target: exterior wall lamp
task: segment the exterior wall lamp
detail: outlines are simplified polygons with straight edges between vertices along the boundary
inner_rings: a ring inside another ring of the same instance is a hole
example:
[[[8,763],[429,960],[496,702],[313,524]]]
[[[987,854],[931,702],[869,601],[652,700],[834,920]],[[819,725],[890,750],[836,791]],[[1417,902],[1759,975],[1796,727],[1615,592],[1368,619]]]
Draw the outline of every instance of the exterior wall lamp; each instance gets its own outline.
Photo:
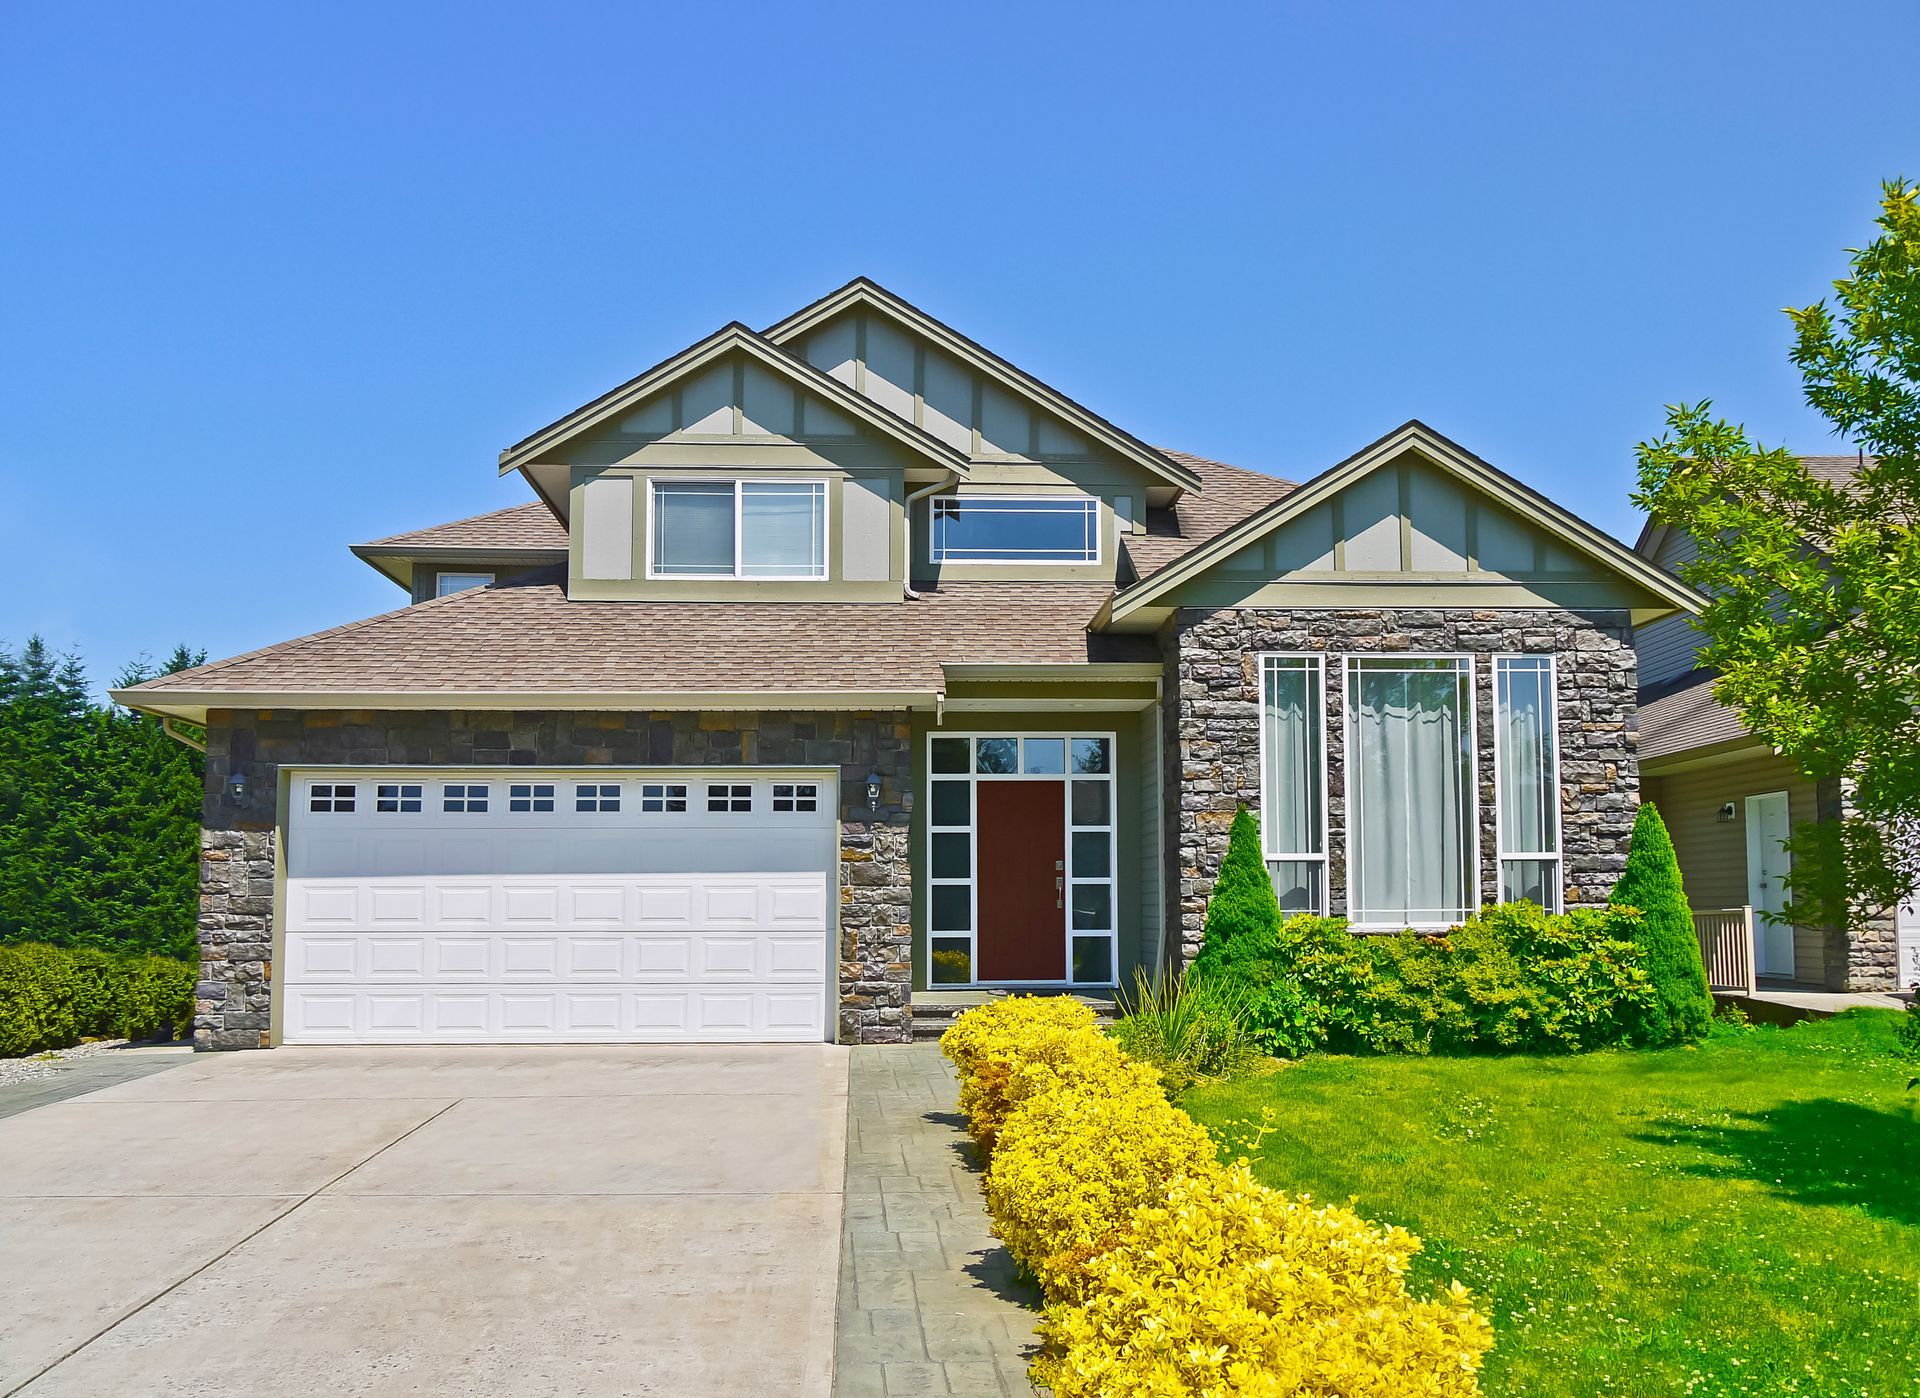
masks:
[[[870,812],[877,812],[881,794],[883,778],[877,769],[870,772],[865,780],[867,802]]]
[[[247,772],[243,769],[238,769],[230,774],[226,784],[227,795],[234,805],[247,805],[250,789],[250,785]]]

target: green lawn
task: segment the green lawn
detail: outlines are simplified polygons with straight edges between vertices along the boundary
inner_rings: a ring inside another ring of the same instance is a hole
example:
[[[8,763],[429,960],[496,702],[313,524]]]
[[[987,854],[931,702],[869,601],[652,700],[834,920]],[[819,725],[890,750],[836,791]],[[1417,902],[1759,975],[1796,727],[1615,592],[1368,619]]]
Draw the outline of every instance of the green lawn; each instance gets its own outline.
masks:
[[[1425,1240],[1416,1281],[1462,1280],[1492,1315],[1497,1340],[1483,1377],[1489,1395],[1920,1394],[1920,1089],[1905,1091],[1912,1068],[1891,1057],[1895,1013],[1864,1011],[1792,1029],[1721,1030],[1699,1049],[1557,1058],[1314,1058],[1265,1077],[1194,1089],[1182,1103],[1223,1140],[1223,1156],[1251,1155],[1262,1180],[1410,1228]]]

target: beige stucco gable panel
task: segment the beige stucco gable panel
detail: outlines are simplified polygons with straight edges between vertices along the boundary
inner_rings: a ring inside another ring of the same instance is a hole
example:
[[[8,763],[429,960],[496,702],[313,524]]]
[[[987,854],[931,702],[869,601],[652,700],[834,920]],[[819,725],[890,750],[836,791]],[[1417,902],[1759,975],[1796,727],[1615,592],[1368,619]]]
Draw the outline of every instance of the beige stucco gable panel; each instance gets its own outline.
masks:
[[[1138,480],[1155,505],[1164,505],[1183,490],[1197,490],[1201,482],[1190,470],[899,297],[863,277],[768,328],[766,337],[853,391],[976,460],[1094,462],[1119,466]]]
[[[1699,607],[1699,596],[1622,545],[1418,423],[1409,425],[1118,595],[1101,622],[1117,630],[1151,630],[1177,607],[1290,606],[1448,606],[1601,608],[1627,610],[1638,624]]]
[[[691,346],[501,452],[500,472],[520,471],[561,520],[570,517],[569,474],[576,467],[610,465],[625,461],[640,447],[663,440],[725,448],[746,440],[781,445],[812,440],[885,442],[935,479],[968,473],[966,455],[735,322]]]

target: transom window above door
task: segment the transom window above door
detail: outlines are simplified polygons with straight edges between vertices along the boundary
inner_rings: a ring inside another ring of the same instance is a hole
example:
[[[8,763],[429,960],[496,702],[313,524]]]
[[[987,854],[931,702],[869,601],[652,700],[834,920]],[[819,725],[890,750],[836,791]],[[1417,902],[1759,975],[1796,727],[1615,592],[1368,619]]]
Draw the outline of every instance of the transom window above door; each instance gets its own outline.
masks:
[[[936,497],[932,503],[930,546],[932,562],[950,562],[1070,564],[1098,563],[1100,554],[1100,516],[1098,499],[1074,495],[967,495]]]
[[[817,580],[826,578],[827,494],[825,481],[655,481],[650,483],[649,577],[766,580]]]

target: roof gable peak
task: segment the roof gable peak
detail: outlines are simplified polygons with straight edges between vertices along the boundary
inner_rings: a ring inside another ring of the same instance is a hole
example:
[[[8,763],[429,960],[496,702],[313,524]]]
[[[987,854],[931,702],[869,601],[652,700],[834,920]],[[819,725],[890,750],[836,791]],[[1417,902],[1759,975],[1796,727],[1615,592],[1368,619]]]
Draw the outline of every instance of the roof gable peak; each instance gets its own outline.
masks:
[[[766,328],[763,335],[774,344],[789,348],[809,333],[849,310],[874,310],[906,331],[931,343],[1003,389],[1168,484],[1183,490],[1199,492],[1203,485],[1198,475],[1181,463],[1148,444],[866,276],[857,276],[842,286]]]

